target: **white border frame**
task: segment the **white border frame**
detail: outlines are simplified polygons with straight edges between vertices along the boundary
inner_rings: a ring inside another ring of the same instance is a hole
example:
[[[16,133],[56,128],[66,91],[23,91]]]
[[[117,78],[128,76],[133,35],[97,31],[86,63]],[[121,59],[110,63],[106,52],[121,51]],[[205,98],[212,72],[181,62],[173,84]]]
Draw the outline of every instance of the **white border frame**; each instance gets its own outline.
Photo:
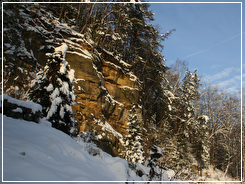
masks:
[[[242,111],[243,101],[242,95],[243,91],[242,87],[243,81],[242,77],[243,71],[242,67],[243,67],[242,40],[242,35],[243,31],[242,26],[243,26],[242,21],[242,1],[240,2],[1,2],[2,6],[2,35],[2,95],[3,93],[3,62],[4,58],[3,51],[3,31],[4,33],[3,26],[3,5],[6,4],[25,4],[38,3],[42,4],[51,3],[51,4],[58,3],[62,4],[65,3],[73,3],[71,4],[80,3],[94,3],[103,4],[101,3],[107,4],[111,3],[115,4],[120,3],[129,3],[140,4],[144,3],[151,4],[158,4],[156,3],[163,4],[240,4],[241,6],[241,180],[239,181],[4,181],[3,178],[3,94],[2,97],[2,113],[2,125],[1,123],[2,129],[2,143],[1,141],[2,147],[1,151],[2,157],[2,176],[1,181],[4,182],[8,183],[12,182],[23,183],[30,183],[45,182],[56,183],[54,182],[63,183],[67,182],[70,183],[78,183],[76,182],[85,183],[97,183],[104,182],[108,183],[117,182],[129,182],[148,183],[146,182],[155,183],[188,183],[192,182],[197,183],[201,182],[202,183],[222,183],[226,182],[233,183],[239,183],[243,182],[243,143],[243,123],[242,119],[243,115]]]

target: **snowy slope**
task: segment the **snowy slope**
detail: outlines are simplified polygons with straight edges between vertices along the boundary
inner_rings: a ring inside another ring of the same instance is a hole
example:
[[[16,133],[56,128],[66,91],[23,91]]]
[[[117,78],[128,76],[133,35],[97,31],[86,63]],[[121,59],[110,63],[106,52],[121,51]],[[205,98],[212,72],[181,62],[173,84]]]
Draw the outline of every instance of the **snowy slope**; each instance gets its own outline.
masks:
[[[51,127],[51,123],[43,119],[38,123],[18,119],[14,119],[1,114],[0,113],[0,118],[3,119],[3,181],[66,181],[70,183],[69,181],[122,181],[121,183],[126,183],[124,181],[136,181],[145,180],[143,177],[141,178],[133,171],[128,167],[128,162],[125,160],[117,157],[113,157],[101,150],[91,143],[86,143],[78,138],[72,138],[66,134],[58,130]],[[232,181],[232,179],[223,177],[223,173],[209,169],[203,171],[203,178],[197,178],[197,180],[219,181],[221,180]],[[170,171],[165,171],[163,179],[168,181],[172,174],[168,172]],[[147,168],[142,167],[143,170]]]
[[[87,150],[88,145],[81,141],[77,142],[67,135],[58,130],[51,128],[49,122],[42,120],[40,124],[17,119],[13,119],[4,115],[3,118],[3,165],[3,180],[6,181],[122,181],[131,180],[134,178],[130,178],[128,173],[135,174],[129,170],[126,160],[111,156],[103,152],[96,156],[91,156]]]

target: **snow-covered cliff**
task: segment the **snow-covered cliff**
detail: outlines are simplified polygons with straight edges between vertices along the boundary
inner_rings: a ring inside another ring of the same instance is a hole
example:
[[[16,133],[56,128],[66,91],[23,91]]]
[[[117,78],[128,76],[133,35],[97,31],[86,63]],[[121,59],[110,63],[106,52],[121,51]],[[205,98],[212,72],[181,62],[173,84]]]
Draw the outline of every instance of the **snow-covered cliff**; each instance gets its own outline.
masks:
[[[51,5],[27,4],[5,4],[4,7],[4,67],[4,93],[16,98],[25,99],[30,87],[30,81],[35,78],[37,72],[46,65],[47,58],[49,53],[53,53],[59,47],[64,44],[67,46],[66,56],[66,60],[74,71],[74,82],[76,99],[76,103],[73,107],[73,111],[75,115],[78,131],[86,132],[88,130],[93,133],[93,138],[102,149],[115,156],[119,154],[123,147],[121,143],[122,134],[126,134],[127,123],[129,111],[133,104],[136,105],[138,116],[141,117],[141,108],[137,105],[139,100],[140,86],[138,79],[131,71],[131,66],[103,49],[97,51],[93,46],[93,41],[85,38],[85,36],[73,30],[71,26],[60,22],[54,10],[50,11],[49,10],[56,7]]]

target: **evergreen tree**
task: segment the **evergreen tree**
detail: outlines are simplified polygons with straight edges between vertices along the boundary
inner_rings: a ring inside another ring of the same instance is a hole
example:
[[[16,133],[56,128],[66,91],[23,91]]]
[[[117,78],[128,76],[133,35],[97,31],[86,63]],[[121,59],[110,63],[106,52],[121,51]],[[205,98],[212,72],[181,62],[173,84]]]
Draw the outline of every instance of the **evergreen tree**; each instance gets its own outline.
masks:
[[[33,101],[43,106],[43,113],[46,118],[52,123],[52,126],[70,135],[74,133],[74,122],[75,122],[71,105],[72,105],[75,100],[75,96],[73,90],[74,70],[71,70],[70,67],[64,57],[65,52],[61,53],[61,49],[67,47],[65,44],[60,47],[56,49],[56,52],[48,55],[47,63],[43,70],[39,71],[37,74],[36,79],[33,80],[29,94],[29,98]]]
[[[135,164],[138,163],[143,163],[144,161],[143,149],[142,144],[142,122],[140,121],[138,116],[136,112],[135,105],[133,105],[130,111],[130,114],[128,118],[128,126],[126,130],[128,131],[128,134],[126,135],[125,136],[124,142],[125,146],[125,151],[122,153],[123,157],[131,163]]]
[[[161,53],[162,45],[160,44],[163,39],[158,32],[152,25],[148,24],[148,21],[153,21],[153,13],[148,10],[149,4],[130,4],[130,6],[128,9],[128,15],[132,22],[132,26],[128,33],[130,41],[130,46],[129,55],[130,53],[129,61],[131,61],[132,67],[134,73],[142,82],[142,94],[143,118],[146,123],[153,123],[157,124],[161,120],[163,111],[164,105],[162,98],[164,83],[164,74],[167,68],[164,64],[164,59]]]
[[[165,166],[170,168],[176,171],[176,177],[185,179],[189,179],[195,177],[195,175],[201,174],[201,171],[208,159],[208,144],[207,125],[207,119],[205,116],[199,115],[195,106],[197,101],[199,97],[199,92],[200,81],[197,75],[197,70],[193,73],[187,70],[185,75],[181,81],[180,79],[181,73],[173,73],[175,78],[169,77],[172,81],[173,89],[174,94],[168,91],[166,101],[169,107],[168,114],[162,123],[161,127],[163,135],[161,139],[161,146],[163,149],[165,154],[162,161]]]
[[[203,158],[202,154],[204,149],[203,148],[204,144],[203,143],[206,133],[206,126],[204,122],[198,119],[198,116],[194,105],[195,101],[199,98],[199,94],[198,90],[200,85],[200,81],[197,75],[197,70],[193,73],[187,71],[185,76],[183,80],[183,83],[179,91],[180,96],[179,101],[179,111],[180,119],[178,127],[178,137],[179,151],[181,155],[184,159],[183,165],[185,168],[189,168],[189,171],[185,173],[184,172],[180,173],[187,176],[185,177],[189,177],[189,172],[198,174],[197,171],[200,171],[203,166]],[[196,167],[196,169],[192,169]]]

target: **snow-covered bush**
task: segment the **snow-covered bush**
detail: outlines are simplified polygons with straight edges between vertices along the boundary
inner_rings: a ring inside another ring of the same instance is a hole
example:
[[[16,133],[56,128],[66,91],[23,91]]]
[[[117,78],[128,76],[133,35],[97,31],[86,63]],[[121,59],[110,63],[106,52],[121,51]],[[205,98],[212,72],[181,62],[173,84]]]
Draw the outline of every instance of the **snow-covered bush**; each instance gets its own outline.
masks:
[[[151,151],[150,152],[150,156],[146,159],[145,166],[146,166],[150,169],[148,177],[149,177],[149,180],[161,181],[162,177],[162,172],[163,168],[159,166],[158,161],[158,159],[162,157],[163,156],[163,152],[161,148],[155,145],[152,145]]]

